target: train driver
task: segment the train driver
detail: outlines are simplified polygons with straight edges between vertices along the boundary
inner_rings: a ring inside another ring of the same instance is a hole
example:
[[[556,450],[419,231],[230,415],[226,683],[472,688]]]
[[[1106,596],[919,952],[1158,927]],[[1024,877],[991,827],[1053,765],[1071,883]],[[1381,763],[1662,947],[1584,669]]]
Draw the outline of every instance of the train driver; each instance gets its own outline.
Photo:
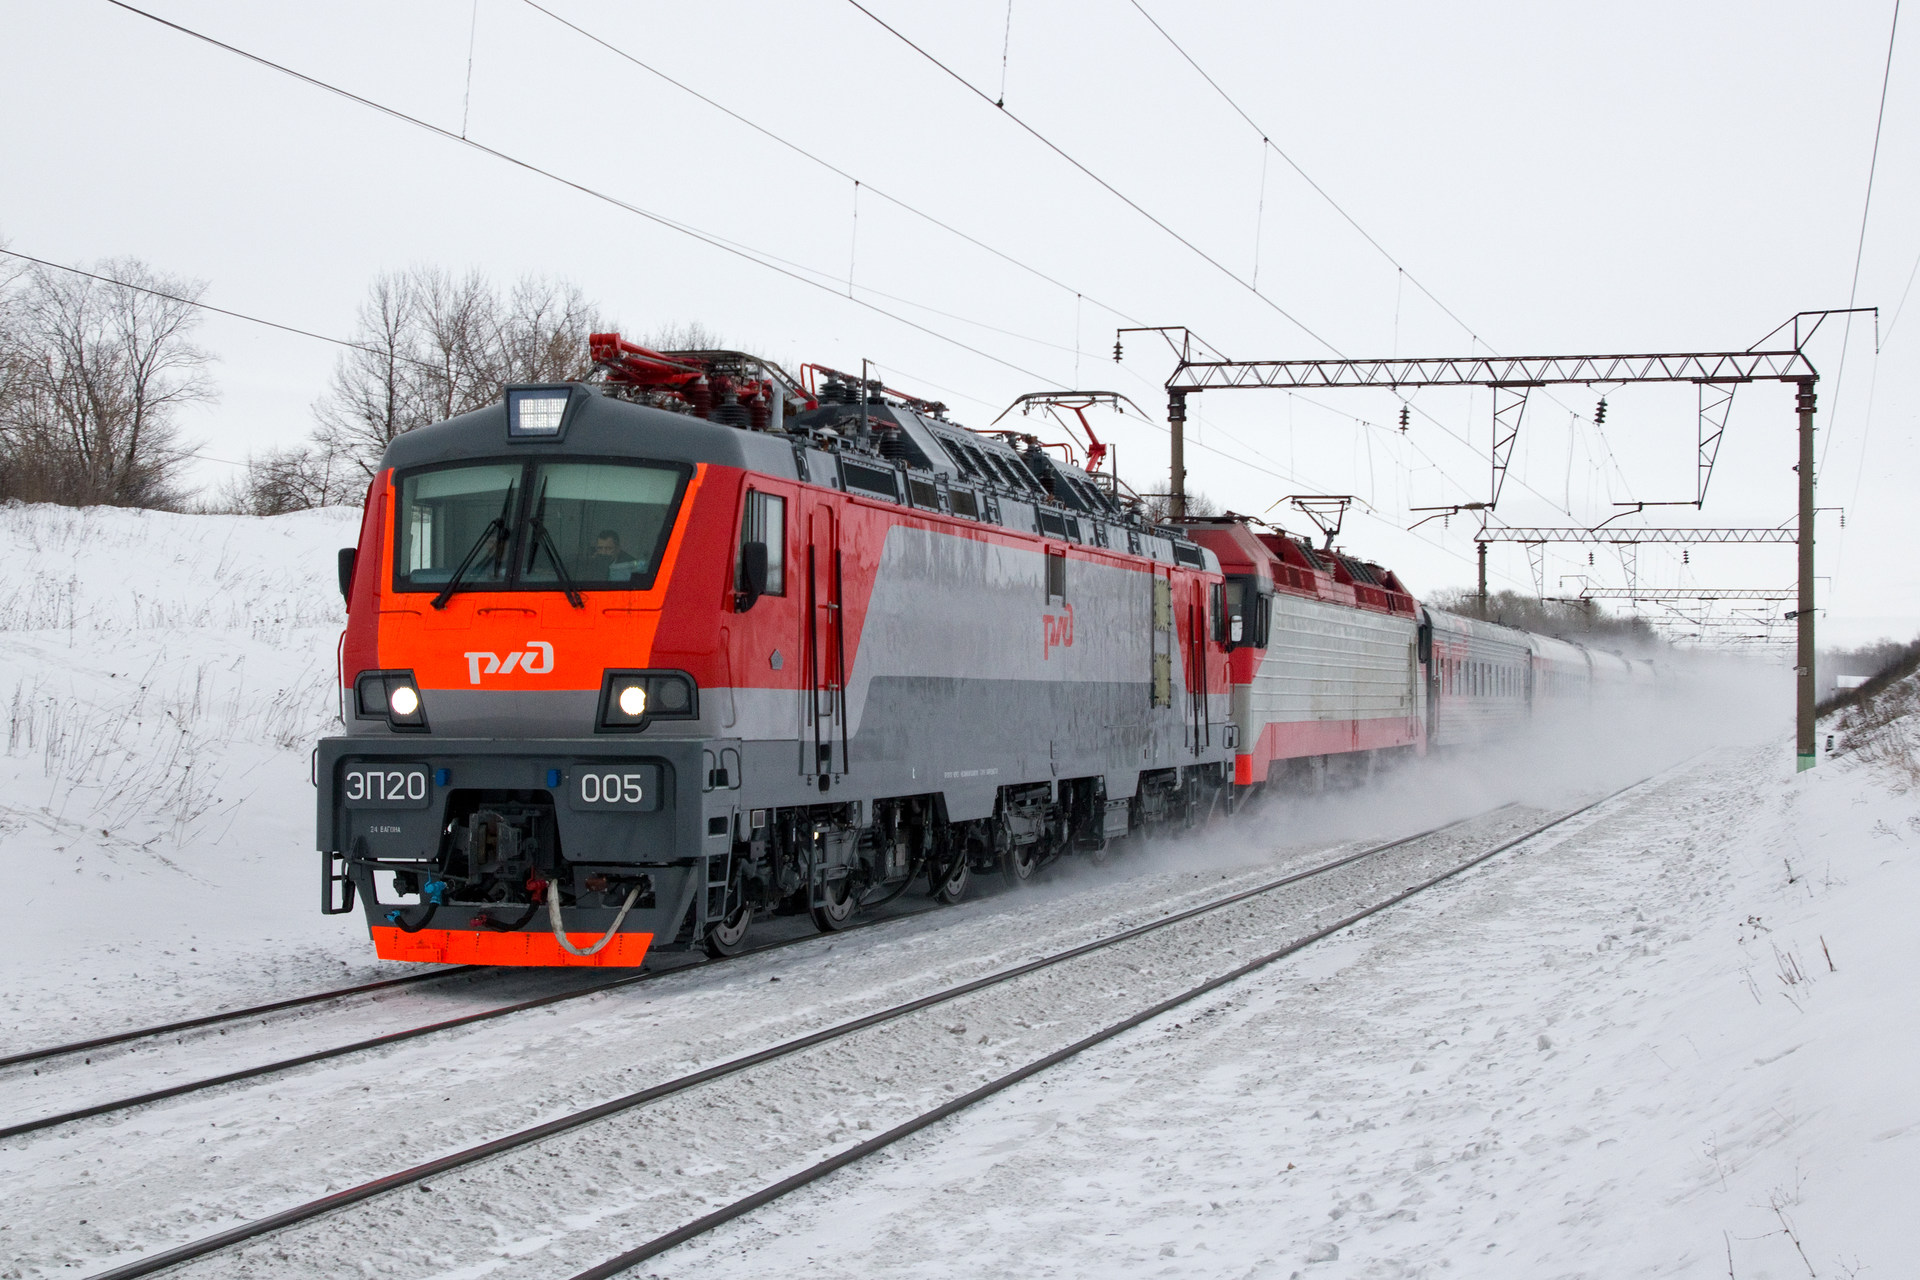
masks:
[[[625,581],[635,574],[644,572],[645,564],[629,554],[622,545],[617,530],[606,529],[599,532],[589,559],[589,566],[593,575],[609,581]]]

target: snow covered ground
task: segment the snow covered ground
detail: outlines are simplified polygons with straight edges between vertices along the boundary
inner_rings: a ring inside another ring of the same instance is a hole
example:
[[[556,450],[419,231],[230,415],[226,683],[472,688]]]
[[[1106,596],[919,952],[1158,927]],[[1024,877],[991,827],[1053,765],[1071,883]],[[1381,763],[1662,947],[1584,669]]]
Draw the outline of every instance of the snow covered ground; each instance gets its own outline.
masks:
[[[308,753],[337,713],[333,656],[344,612],[331,580],[334,550],[357,535],[357,515],[337,510],[270,519],[0,505],[0,692],[10,720],[0,767],[0,838],[8,904],[0,961],[0,1051],[74,1038],[62,1028],[114,1029],[148,1024],[216,1005],[246,1004],[285,988],[314,989],[400,967],[369,963],[362,923],[319,914]]]
[[[1557,744],[1397,775],[1371,794],[1284,806],[1254,823],[960,908],[273,1078],[0,1145],[0,1277],[86,1274],[102,1259],[205,1230],[791,1033],[1089,936],[1151,902],[1188,901],[1264,877],[1340,840],[1398,834],[1512,799],[1547,807],[1616,787],[1711,741],[1730,743],[1537,843],[1116,1041],[642,1269],[658,1276],[1216,1276],[1232,1280],[1398,1276],[1903,1276],[1920,1270],[1906,1206],[1920,1180],[1920,1017],[1912,997],[1920,840],[1911,695],[1888,715],[1857,717],[1833,761],[1795,778],[1782,724],[1710,710],[1596,744]],[[355,530],[343,512],[268,519],[0,507],[0,695],[10,699],[9,745],[0,760],[0,842],[11,891],[0,941],[0,1052],[404,971],[371,961],[361,920],[318,915],[307,749],[335,715],[333,553]],[[608,1201],[583,1209],[567,1178],[520,1175],[491,1183],[485,1230],[436,1249],[434,1197],[408,1197],[406,1239],[338,1219],[211,1270],[224,1274],[547,1275],[631,1245]],[[750,1129],[658,1157],[646,1144],[702,1112],[699,1104],[570,1139],[566,1163],[585,1170],[625,1148],[635,1196],[668,1195],[765,1142]],[[754,1157],[779,1173],[857,1140],[939,1081],[860,1086],[880,1052],[931,1053],[893,1035],[824,1086],[799,1146]],[[466,1011],[473,993],[429,994],[432,984],[368,1012],[293,1017],[269,1031],[290,1051],[387,1029],[413,1010]],[[1118,980],[1134,994],[1235,960],[1188,946]],[[1291,908],[1242,912],[1248,953],[1330,905],[1303,894]],[[203,1075],[241,1047],[211,1035],[176,1051]],[[980,1050],[980,1072],[1023,1061],[1013,1033]],[[14,1094],[37,1111],[59,1102],[46,1078]],[[1749,699],[1763,713],[1788,704],[1777,685]]]
[[[1795,779],[1779,746],[1729,753],[1574,837],[1504,857],[1331,943],[1009,1093],[655,1265],[659,1276],[926,1275],[1326,1277],[1908,1276],[1920,1269],[1910,1203],[1920,1180],[1920,1021],[1911,992],[1920,949],[1910,920],[1920,887],[1920,807],[1865,771],[1833,766]]]

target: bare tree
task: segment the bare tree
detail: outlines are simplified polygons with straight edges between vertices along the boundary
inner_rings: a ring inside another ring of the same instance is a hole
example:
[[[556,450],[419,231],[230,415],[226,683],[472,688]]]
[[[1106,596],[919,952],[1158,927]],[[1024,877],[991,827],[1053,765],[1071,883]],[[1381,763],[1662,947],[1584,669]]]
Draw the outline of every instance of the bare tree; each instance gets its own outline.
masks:
[[[177,415],[183,407],[214,398],[207,368],[212,356],[192,342],[203,284],[158,274],[136,260],[113,260],[100,265],[97,279],[34,266],[10,291],[5,391],[0,397],[0,495],[71,504],[176,507],[184,498],[179,469],[192,450],[180,440]]]
[[[338,361],[328,389],[315,406],[317,448],[371,476],[385,447],[400,433],[493,403],[507,383],[573,381],[588,373],[587,336],[594,326],[595,311],[574,284],[537,277],[523,278],[504,296],[477,271],[458,279],[437,268],[419,267],[377,278],[359,314],[354,349]]]
[[[503,363],[502,382],[566,382],[584,379],[593,367],[588,353],[588,335],[605,321],[572,282],[526,276],[515,284],[504,312],[500,337],[500,355]]]
[[[656,351],[708,351],[725,349],[726,343],[720,335],[697,321],[671,323],[660,326],[639,340],[639,344]]]
[[[361,469],[323,444],[275,449],[250,457],[243,472],[226,480],[201,509],[216,513],[268,516],[328,506],[356,505],[365,497],[366,477]]]
[[[7,241],[0,237],[0,424],[6,420],[8,407],[22,393],[31,361],[27,354],[22,326],[21,285],[28,269],[26,264],[5,254]],[[4,437],[0,437],[0,447],[4,447]]]
[[[1185,513],[1191,517],[1211,517],[1223,514],[1223,510],[1218,503],[1207,495],[1197,490],[1189,490],[1185,496]],[[1170,495],[1163,493],[1143,494],[1143,514],[1154,523],[1163,523],[1169,520],[1171,511]]]

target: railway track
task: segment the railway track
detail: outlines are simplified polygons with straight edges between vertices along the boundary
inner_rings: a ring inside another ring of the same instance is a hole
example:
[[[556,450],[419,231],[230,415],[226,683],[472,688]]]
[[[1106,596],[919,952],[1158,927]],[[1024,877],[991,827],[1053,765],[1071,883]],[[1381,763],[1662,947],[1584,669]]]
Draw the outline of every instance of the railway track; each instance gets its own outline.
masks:
[[[260,1004],[122,1032],[0,1056],[0,1068],[36,1063],[57,1058],[219,1025],[245,1021],[292,1009],[435,980],[490,971],[490,967],[466,965],[422,972]]]
[[[1183,923],[1212,917],[1230,908],[1267,898],[1278,890],[1369,865],[1398,850],[1413,858],[1423,843],[1490,815],[1482,815],[1354,852],[1074,946],[695,1070],[334,1192],[98,1273],[94,1280],[127,1280],[223,1253],[407,1187],[429,1191],[427,1180],[464,1170],[768,1064],[783,1064],[806,1052],[1065,964],[1152,937]],[[871,1154],[1138,1025],[1237,980],[1562,825],[1632,787],[1509,835],[1409,884],[1405,883],[1276,948],[1173,994],[917,1114],[877,1135],[654,1237],[580,1274],[609,1277]],[[729,1096],[758,1097],[752,1086],[734,1084]]]
[[[283,1072],[307,1065],[371,1051],[492,1020],[630,986],[685,971],[775,951],[821,937],[809,932],[744,949],[726,961],[696,960],[535,997],[284,1058],[238,1070],[145,1091],[0,1126],[2,1140]],[[58,1047],[0,1061],[0,1067],[30,1065],[41,1060],[202,1027],[396,985],[490,969],[486,966],[465,966],[324,993]],[[896,912],[854,925],[841,934],[856,932],[940,909],[927,907]]]
[[[570,1280],[610,1280],[647,1261],[870,1156],[1107,1041],[1230,984],[1450,880],[1508,850],[1525,843],[1652,779],[1645,778],[1544,824],[1264,954],[1103,1027],[1093,1033],[921,1113],[881,1133],[573,1275]]]

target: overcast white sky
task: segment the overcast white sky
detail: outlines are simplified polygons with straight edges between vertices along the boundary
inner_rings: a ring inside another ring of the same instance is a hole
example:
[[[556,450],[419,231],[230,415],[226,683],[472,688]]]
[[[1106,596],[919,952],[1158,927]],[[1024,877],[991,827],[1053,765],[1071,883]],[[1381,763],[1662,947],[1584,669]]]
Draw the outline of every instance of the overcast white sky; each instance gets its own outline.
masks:
[[[1283,150],[1464,325],[1451,318],[1270,151],[1255,133],[1127,0],[1013,0],[947,5],[870,0],[869,7],[989,95],[1007,108],[1245,282],[1258,266],[1259,297],[1038,143],[846,1],[619,5],[543,0],[551,10],[856,178],[1018,259],[1015,266],[864,190],[839,176],[578,35],[522,0],[286,5],[150,0],[155,14],[454,131],[619,200],[789,264],[785,275],[552,180],[283,76],[99,0],[3,4],[7,73],[0,81],[0,233],[16,251],[75,265],[124,254],[207,284],[210,303],[343,337],[374,274],[416,263],[575,280],[630,334],[689,320],[790,365],[876,363],[891,385],[948,401],[957,420],[982,427],[1018,393],[1056,385],[1115,389],[1162,418],[1168,353],[1141,336],[1111,361],[1116,325],[1185,325],[1234,358],[1412,355],[1743,349],[1798,310],[1848,305],[1887,47],[1891,4],[1142,4]],[[1822,371],[1820,504],[1848,511],[1820,517],[1825,640],[1853,641],[1920,631],[1920,575],[1911,552],[1920,317],[1894,319],[1920,254],[1920,27],[1896,47],[1857,296],[1883,312],[1851,328],[1832,320],[1808,351]],[[1342,543],[1396,568],[1417,592],[1472,581],[1472,525],[1465,517],[1407,532],[1409,507],[1486,498],[1491,409],[1485,393],[1425,392],[1404,438],[1388,393],[1228,392],[1198,399],[1189,484],[1250,514],[1298,491],[1360,494]],[[1534,393],[1498,515],[1510,525],[1597,523],[1620,501],[1693,497],[1693,389],[1610,389],[1604,436],[1589,424],[1599,390]],[[252,450],[301,440],[338,349],[213,316],[202,330],[223,396],[188,420],[210,482]],[[1658,523],[1779,524],[1795,514],[1792,390],[1757,384],[1739,391],[1707,506],[1649,513]],[[1640,579],[1653,585],[1774,586],[1792,582],[1792,547],[1643,550]],[[1126,478],[1164,488],[1165,430],[1102,415]],[[1548,593],[1623,579],[1617,556],[1561,546],[1549,552]],[[1523,549],[1495,547],[1494,585],[1532,589]]]

